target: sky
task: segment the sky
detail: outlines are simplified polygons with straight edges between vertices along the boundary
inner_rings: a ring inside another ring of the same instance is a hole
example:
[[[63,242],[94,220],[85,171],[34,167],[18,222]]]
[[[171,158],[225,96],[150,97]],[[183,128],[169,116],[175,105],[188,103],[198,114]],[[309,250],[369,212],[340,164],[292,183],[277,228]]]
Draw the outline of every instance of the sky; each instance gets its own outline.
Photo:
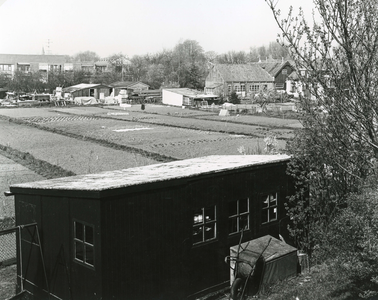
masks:
[[[115,54],[121,53],[129,57],[136,55],[152,54],[172,49],[179,43],[189,39],[197,41],[204,51],[213,51],[220,54],[230,51],[249,51],[250,47],[267,46],[271,42],[276,40],[279,29],[265,0],[108,0],[104,1],[96,0],[0,0],[0,54],[42,54],[43,48],[46,54],[74,55],[86,51],[93,51],[103,58]],[[296,13],[301,6],[309,15],[314,7],[312,0],[279,0],[278,5],[285,16],[291,4]]]

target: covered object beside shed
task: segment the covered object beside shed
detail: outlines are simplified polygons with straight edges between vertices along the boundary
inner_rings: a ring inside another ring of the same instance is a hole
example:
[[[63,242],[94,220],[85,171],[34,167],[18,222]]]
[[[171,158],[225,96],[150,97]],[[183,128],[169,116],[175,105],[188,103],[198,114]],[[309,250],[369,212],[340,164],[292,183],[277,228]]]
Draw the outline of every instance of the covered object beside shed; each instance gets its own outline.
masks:
[[[268,234],[274,236],[285,235],[287,226],[284,202],[293,190],[293,183],[286,170],[290,157],[283,155],[234,155],[230,156],[210,156],[113,171],[11,185],[10,190],[15,196],[16,225],[21,226],[36,222],[41,240],[41,247],[23,238],[19,249],[22,253],[18,258],[18,281],[23,280],[25,288],[39,299],[44,299],[49,295],[54,299],[185,299],[209,288],[217,288],[229,285],[229,268],[223,261],[229,253],[231,247],[238,244],[243,229],[243,242]],[[48,286],[45,283],[39,249],[43,250]],[[265,200],[268,196],[271,200],[267,213]]]
[[[239,246],[234,246],[230,248],[230,257],[238,257],[239,260],[247,261],[252,265],[256,266],[254,275],[250,281],[250,287],[256,292],[260,292],[264,293],[265,289],[277,282],[297,275],[298,271],[298,262],[297,249],[270,235],[266,235],[259,238],[243,243]],[[245,278],[249,276],[250,270],[250,265],[242,263],[243,264],[239,264],[238,276]],[[230,278],[231,285],[235,279],[235,275],[231,269]],[[259,267],[257,262],[261,254],[263,263],[259,269]]]

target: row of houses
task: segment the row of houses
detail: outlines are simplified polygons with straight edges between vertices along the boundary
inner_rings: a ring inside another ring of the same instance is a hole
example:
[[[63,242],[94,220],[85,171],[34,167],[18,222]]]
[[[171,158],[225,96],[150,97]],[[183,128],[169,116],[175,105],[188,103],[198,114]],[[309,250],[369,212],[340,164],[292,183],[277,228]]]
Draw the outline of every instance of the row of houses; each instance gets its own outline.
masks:
[[[205,80],[205,86],[203,91],[198,91],[178,89],[175,90],[176,94],[183,95],[183,101],[178,105],[192,105],[197,100],[212,102],[217,98],[222,97],[226,99],[232,92],[236,92],[241,98],[247,98],[252,99],[257,93],[270,90],[277,90],[291,94],[297,94],[302,92],[302,88],[298,82],[298,78],[293,61],[269,61],[247,64],[209,64],[209,72]],[[67,62],[67,56],[61,55],[34,55],[0,54],[0,73],[4,73],[13,76],[16,71],[20,71],[26,73],[37,71],[48,74],[49,71],[67,72],[80,70],[90,72],[98,71],[101,72],[106,72],[111,70],[109,62],[105,61],[91,62],[76,62],[78,63]],[[75,92],[81,96],[95,96],[98,100],[102,94],[105,97],[111,95],[117,96],[122,89],[128,90],[138,94],[149,89],[148,84],[141,82],[122,81],[106,86],[93,85],[89,86],[79,85],[72,88]],[[170,99],[164,104],[176,105],[177,101],[170,103],[172,97],[167,97]],[[166,94],[171,93],[168,90]],[[107,93],[104,89],[108,89]],[[145,93],[145,97],[149,96]]]
[[[243,98],[252,98],[256,94],[262,91],[275,89],[292,93],[296,92],[295,88],[299,86],[292,83],[296,78],[293,63],[288,62],[270,62],[251,64],[243,64],[233,65],[217,64],[211,65],[208,75],[206,79],[204,91],[199,91],[187,88],[164,88],[157,92],[155,96],[161,96],[163,104],[177,106],[195,106],[205,101],[208,104],[216,103],[220,96],[226,98],[234,91]],[[98,99],[101,94],[105,97],[111,95],[117,96],[121,90],[127,90],[142,96],[148,97],[149,86],[142,82],[117,82],[107,86],[101,85],[79,85],[65,89],[69,92],[75,90],[75,96],[92,96]]]
[[[0,54],[0,73],[6,74],[13,76],[17,70],[24,73],[35,72],[49,72],[53,71],[64,72],[70,71],[101,72],[111,71],[111,64],[107,61],[96,61],[74,62],[68,62],[68,56],[64,55],[34,55],[12,54]]]

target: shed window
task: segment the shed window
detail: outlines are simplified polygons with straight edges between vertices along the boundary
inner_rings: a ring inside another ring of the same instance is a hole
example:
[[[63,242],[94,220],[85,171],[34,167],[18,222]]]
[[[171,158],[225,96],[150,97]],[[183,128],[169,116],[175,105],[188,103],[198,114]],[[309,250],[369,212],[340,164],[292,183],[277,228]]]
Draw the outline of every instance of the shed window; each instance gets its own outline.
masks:
[[[211,240],[216,239],[216,206],[207,207],[199,209],[194,212],[193,229],[193,244],[197,244]]]
[[[83,223],[78,221],[74,221],[74,260],[83,264],[90,267],[94,267],[94,226]]]
[[[277,211],[278,196],[277,193],[272,193],[270,194],[266,194],[262,196],[262,223],[267,223],[269,222],[276,221],[278,216]]]
[[[244,230],[249,229],[249,198],[244,198],[246,199],[241,199],[236,201],[230,202],[229,201],[228,208],[228,213],[229,219],[228,223],[229,231],[229,235],[234,234],[240,232],[244,229]]]
[[[231,93],[232,89],[232,85],[229,84],[228,87],[228,93]]]

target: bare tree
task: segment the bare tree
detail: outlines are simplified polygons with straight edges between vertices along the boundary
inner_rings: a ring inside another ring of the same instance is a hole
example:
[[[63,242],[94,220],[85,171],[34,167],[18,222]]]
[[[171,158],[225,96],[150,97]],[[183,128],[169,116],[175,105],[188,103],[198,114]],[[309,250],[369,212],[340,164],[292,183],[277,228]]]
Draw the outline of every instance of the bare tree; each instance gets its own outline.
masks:
[[[347,194],[357,188],[361,182],[376,170],[378,155],[378,36],[378,2],[374,0],[314,0],[315,7],[310,23],[305,17],[302,8],[296,16],[291,7],[287,16],[282,18],[278,0],[266,0],[280,29],[279,42],[290,50],[290,55],[295,61],[300,84],[308,91],[299,98],[302,118],[303,129],[297,132],[295,139],[289,145],[289,150],[293,158],[289,171],[295,176],[298,187],[296,195],[290,199],[288,211],[292,222],[292,234],[304,248],[311,249],[333,218],[344,207]]]
[[[266,0],[282,32],[280,41],[290,49],[291,55],[296,62],[300,80],[308,90],[311,97],[302,97],[301,104],[307,115],[312,116],[303,124],[307,127],[317,124],[323,129],[324,139],[328,140],[331,144],[338,140],[346,146],[351,143],[364,144],[368,161],[372,157],[378,158],[378,103],[377,99],[378,87],[378,33],[376,29],[378,24],[378,2],[374,0],[314,0],[315,9],[312,27],[307,21],[301,8],[298,16],[294,16],[292,7],[287,18],[280,19],[280,11],[277,7],[278,0]],[[314,105],[321,107],[321,111],[314,109]],[[344,152],[345,148],[331,150]],[[347,139],[339,133],[347,134]]]
[[[85,52],[80,52],[76,54],[73,56],[73,60],[76,62],[96,61],[100,60],[100,56],[96,53],[92,51],[83,51]]]

